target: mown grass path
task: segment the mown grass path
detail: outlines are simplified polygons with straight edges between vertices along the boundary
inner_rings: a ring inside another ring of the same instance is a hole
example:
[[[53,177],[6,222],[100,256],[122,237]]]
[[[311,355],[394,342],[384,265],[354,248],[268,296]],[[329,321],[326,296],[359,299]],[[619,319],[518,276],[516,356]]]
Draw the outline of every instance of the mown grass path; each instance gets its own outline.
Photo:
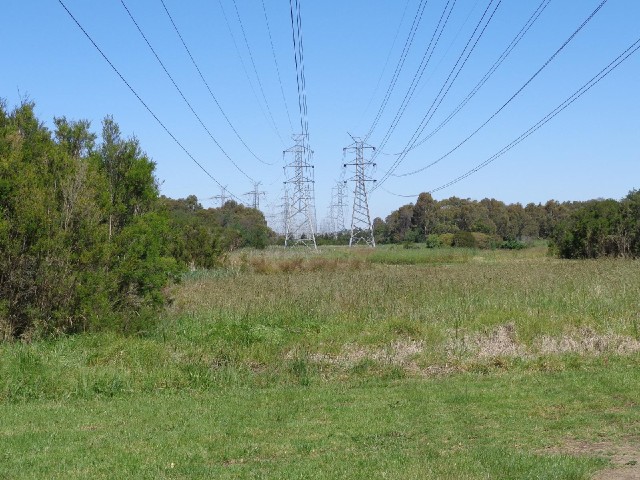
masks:
[[[637,359],[612,364],[606,369],[594,366],[553,374],[536,372],[497,375],[463,374],[440,379],[354,382],[254,389],[236,388],[188,394],[149,394],[70,401],[42,401],[4,405],[0,425],[0,475],[4,478],[449,478],[584,478],[605,465],[607,460],[551,453],[569,439],[590,441],[623,439],[640,433],[640,408],[636,402],[640,384]]]

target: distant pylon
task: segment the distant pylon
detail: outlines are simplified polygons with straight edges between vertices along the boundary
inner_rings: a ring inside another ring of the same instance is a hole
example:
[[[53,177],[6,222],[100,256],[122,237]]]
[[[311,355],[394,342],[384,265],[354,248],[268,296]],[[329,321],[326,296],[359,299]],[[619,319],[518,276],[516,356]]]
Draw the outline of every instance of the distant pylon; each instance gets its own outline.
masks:
[[[226,202],[229,197],[227,194],[227,186],[225,185],[226,186],[221,186],[221,194],[210,197],[209,198],[213,200],[219,200],[220,204],[220,208],[222,208]]]
[[[350,180],[354,181],[355,185],[353,195],[353,204],[350,241],[349,246],[355,245],[359,243],[363,243],[375,247],[375,242],[368,204],[367,188],[366,187],[367,182],[376,182],[368,174],[368,170],[376,164],[364,158],[364,149],[376,149],[366,143],[359,137],[354,137],[350,135],[354,143],[344,148],[343,152],[355,152],[355,158],[352,163],[345,163],[343,167],[354,166],[354,175]]]
[[[295,145],[283,152],[283,157],[289,155],[293,159],[285,165],[285,185],[288,192],[288,202],[285,225],[285,247],[297,244],[302,244],[317,249],[315,237],[316,229],[313,166],[311,162],[312,152],[308,144],[308,135],[304,134],[293,135]]]
[[[290,208],[289,199],[289,195],[286,183],[285,181],[283,192],[283,202],[281,206],[282,211],[281,231],[286,240],[286,233],[288,230],[287,226],[289,217],[289,206]]]
[[[259,210],[260,204],[260,196],[266,195],[266,192],[262,191],[261,192],[259,188],[262,182],[254,182],[254,189],[251,191],[244,194],[245,196],[249,196],[251,200],[251,205],[253,209]]]
[[[344,210],[345,204],[344,202],[346,197],[346,188],[345,181],[341,180],[336,183],[332,190],[332,198],[330,206],[330,211],[331,227],[334,238],[338,237],[339,233],[345,230]]]

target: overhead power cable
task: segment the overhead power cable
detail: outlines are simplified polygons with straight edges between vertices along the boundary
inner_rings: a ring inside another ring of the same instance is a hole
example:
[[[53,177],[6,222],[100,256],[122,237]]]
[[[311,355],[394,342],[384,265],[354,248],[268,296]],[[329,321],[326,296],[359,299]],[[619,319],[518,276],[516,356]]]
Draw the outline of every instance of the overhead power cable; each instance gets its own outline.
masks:
[[[122,5],[147,45],[152,52],[156,59],[171,82],[178,92],[181,97],[208,135],[227,159],[232,163],[237,170],[253,183],[256,181],[242,169],[230,156],[224,149],[205,124],[187,99],[184,94],[171,75],[153,47],[150,43],[137,22],[126,5],[124,0],[120,0]]]
[[[394,89],[407,57],[408,53],[411,48],[417,31],[423,16],[427,1],[425,0],[420,0],[420,2],[417,9],[408,35],[399,59],[382,102],[377,112],[373,122],[363,141],[366,142],[375,129],[382,115],[392,93]]]
[[[95,48],[123,82],[129,89],[143,106],[163,129],[172,139],[185,153],[204,173],[220,187],[223,188],[223,185],[192,155],[156,115],[133,88],[100,48],[67,7],[62,0],[58,0],[60,4]],[[230,192],[229,192],[231,196],[239,202],[242,202],[237,196]]]
[[[538,19],[552,0],[542,0],[541,2],[522,28],[490,68],[478,82],[469,93],[441,123],[432,131],[414,144],[409,150],[410,151],[423,144],[437,133],[453,119],[471,100],[498,69]],[[402,151],[394,154],[390,154],[380,151],[381,154],[401,156],[406,151]],[[404,174],[398,175],[394,174],[393,176],[404,176]]]
[[[261,102],[257,94],[241,53],[222,2],[221,0],[218,1],[224,20],[231,38],[237,55],[240,61],[242,67],[256,102],[258,105],[266,122],[278,137],[283,145],[284,143],[274,122],[270,119]]]
[[[287,101],[285,95],[282,81],[278,62],[274,46],[267,12],[264,0],[261,1],[268,33],[271,49],[272,55],[276,69],[279,84],[290,128],[293,132],[293,127]]]
[[[279,131],[264,91],[264,90],[253,56],[251,48],[248,41],[241,17],[239,11],[236,0],[233,0],[233,2],[237,18],[240,26],[244,41],[248,51],[250,60],[263,98],[269,116],[273,124],[275,130],[278,136],[284,145],[284,141]]]
[[[490,0],[483,14],[460,54],[457,60],[443,84],[417,128],[412,135],[405,149],[407,152],[409,148],[422,133],[444,99],[461,72],[464,68],[468,60],[495,14],[502,0],[498,1],[486,22],[477,37],[475,37],[489,11],[494,0]],[[384,183],[406,156],[406,153],[396,159],[392,165],[383,176],[381,180],[372,191],[376,189],[380,184]],[[471,41],[473,44],[470,49]],[[380,147],[384,148],[384,144]]]
[[[296,70],[296,77],[298,96],[298,102],[302,135],[308,140],[308,111],[306,93],[306,80],[304,70],[304,58],[302,38],[302,25],[299,0],[290,0],[290,14],[294,54],[294,59]]]
[[[251,149],[232,123],[216,97],[212,91],[201,70],[195,60],[183,37],[167,7],[164,0],[160,0],[163,7],[173,27],[188,55],[191,61],[214,102],[230,127],[236,136],[251,155],[260,162],[266,165],[273,165],[274,163],[266,162],[261,158]]]
[[[444,184],[436,188],[432,189],[429,193],[440,191],[470,176],[488,165],[523,141],[551,120],[557,115],[586,93],[632,55],[640,49],[640,37],[617,57],[553,110],[514,140],[490,157],[467,172]]]
[[[364,110],[363,116],[367,113],[377,93],[381,83],[383,77],[386,70],[394,48],[396,43],[409,6],[410,0],[407,0],[405,4],[401,18],[397,28],[392,42],[386,57],[383,67],[380,72],[377,82]]]
[[[559,54],[576,36],[600,10],[605,5],[608,0],[603,0],[581,24],[546,61],[515,93],[480,126],[463,140],[441,157],[427,165],[417,170],[403,175],[406,176],[416,174],[436,164],[454,152],[463,145],[483,128],[492,120],[532,82]],[[375,188],[377,188],[388,179],[395,170],[404,159],[424,129],[425,125],[416,130],[412,137],[413,141],[408,143],[402,154],[387,171],[382,180],[378,182]]]
[[[308,138],[308,108],[307,99],[306,78],[304,64],[304,51],[302,27],[301,5],[300,0],[296,0],[296,7],[297,13],[296,24],[298,40],[301,82],[303,95],[303,103],[305,119],[305,133]]]
[[[447,0],[435,29],[434,30],[429,43],[424,53],[421,61],[414,75],[411,83],[405,94],[400,106],[397,111],[393,120],[389,126],[378,148],[383,149],[399,123],[419,84],[446,27],[452,12],[455,6],[456,0]],[[374,159],[378,156],[374,153]]]

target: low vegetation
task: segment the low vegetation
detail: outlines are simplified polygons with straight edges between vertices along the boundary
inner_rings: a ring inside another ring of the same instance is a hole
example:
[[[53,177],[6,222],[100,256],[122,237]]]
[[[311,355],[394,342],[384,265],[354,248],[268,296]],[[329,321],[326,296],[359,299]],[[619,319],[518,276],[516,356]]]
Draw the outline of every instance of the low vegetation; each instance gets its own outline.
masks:
[[[317,255],[301,249],[242,250],[231,253],[224,268],[187,273],[172,293],[173,303],[155,327],[137,336],[106,332],[0,345],[1,472],[10,477],[110,477],[115,469],[125,476],[210,478],[273,477],[363,478],[385,475],[390,478],[585,478],[610,464],[606,456],[566,453],[567,444],[598,442],[604,436],[613,444],[626,446],[640,437],[640,420],[636,394],[640,387],[639,272],[636,262],[627,260],[569,261],[549,257],[544,246],[520,250],[410,249],[394,246],[374,250],[327,247]]]

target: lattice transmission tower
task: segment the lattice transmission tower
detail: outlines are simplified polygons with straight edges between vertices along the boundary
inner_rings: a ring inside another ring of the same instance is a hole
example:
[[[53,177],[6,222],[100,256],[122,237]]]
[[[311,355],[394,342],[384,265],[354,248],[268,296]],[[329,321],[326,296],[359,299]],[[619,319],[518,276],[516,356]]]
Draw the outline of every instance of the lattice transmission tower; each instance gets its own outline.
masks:
[[[209,197],[209,199],[214,200],[218,200],[220,203],[220,208],[222,208],[226,202],[230,197],[229,193],[227,189],[227,188],[226,184],[225,186],[221,186],[221,191],[220,195],[215,195],[211,197]]]
[[[375,148],[367,144],[359,137],[354,137],[350,135],[354,143],[342,149],[346,153],[355,153],[355,158],[352,163],[345,163],[344,167],[350,166],[354,168],[354,175],[349,179],[355,183],[353,194],[353,204],[351,228],[351,234],[349,244],[351,246],[361,243],[375,247],[375,242],[368,203],[367,186],[367,182],[376,182],[368,173],[376,164],[369,160],[365,159],[364,152],[367,148],[375,151]]]
[[[266,195],[266,191],[261,191],[260,188],[261,182],[254,182],[254,189],[251,191],[244,194],[244,195],[249,197],[251,201],[251,205],[253,209],[259,210],[260,206],[260,196]]]
[[[301,244],[317,249],[315,235],[316,229],[314,183],[314,168],[311,162],[313,151],[308,147],[308,134],[299,134],[292,137],[296,144],[283,152],[283,157],[291,157],[290,161],[285,164],[285,187],[288,196],[285,223],[285,246],[289,246]]]
[[[332,198],[330,206],[330,210],[331,228],[334,238],[337,238],[339,234],[345,230],[345,220],[344,216],[345,200],[347,196],[345,181],[343,180],[339,180],[332,189]]]

